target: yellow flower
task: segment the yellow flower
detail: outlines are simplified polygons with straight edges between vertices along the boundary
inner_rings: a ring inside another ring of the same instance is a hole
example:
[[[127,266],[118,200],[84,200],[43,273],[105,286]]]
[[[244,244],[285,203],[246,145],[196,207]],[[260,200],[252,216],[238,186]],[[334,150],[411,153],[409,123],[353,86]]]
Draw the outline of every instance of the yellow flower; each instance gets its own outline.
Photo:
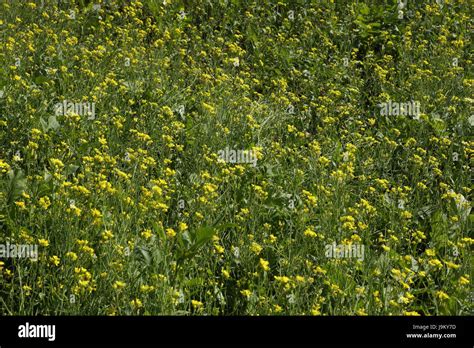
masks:
[[[296,274],[295,280],[300,283],[304,283],[306,280],[303,276],[297,275]]]
[[[441,291],[437,291],[436,293],[436,297],[437,297],[441,300],[445,300],[450,298],[445,292]]]
[[[91,214],[93,218],[98,218],[102,217],[102,213],[97,209],[94,208],[91,210]]]
[[[436,255],[434,250],[432,249],[426,249],[425,251],[426,255],[433,257]]]
[[[432,259],[427,262],[432,266],[439,268],[443,267],[442,266],[442,263],[437,259]]]
[[[462,285],[466,285],[470,283],[470,280],[468,278],[470,277],[467,275],[463,276],[462,275],[459,279],[459,283]]]
[[[49,241],[45,239],[38,239],[38,242],[40,246],[47,247],[49,246]]]
[[[328,272],[319,266],[318,266],[314,268],[313,272],[315,272],[317,274],[325,274]]]
[[[51,204],[50,200],[46,195],[45,197],[41,197],[39,200],[39,204],[42,208],[46,210]]]
[[[420,314],[418,312],[414,311],[405,311],[404,310],[403,315],[408,316],[420,316]]]
[[[5,269],[4,273],[7,278],[12,278],[13,274],[13,272],[11,270],[7,269]]]
[[[457,269],[461,267],[460,265],[454,263],[449,261],[445,261],[446,266],[449,268],[453,269]]]
[[[321,315],[320,308],[320,304],[316,304],[312,306],[311,313],[313,316],[317,316]]]
[[[109,230],[105,229],[107,230],[104,230],[101,234],[102,240],[105,241],[106,241],[114,237],[113,233]]]
[[[26,209],[26,206],[25,202],[21,201],[16,201],[15,204],[17,206],[22,210]]]
[[[195,300],[192,300],[191,303],[193,308],[195,309],[199,309],[203,307],[203,303],[199,301]]]
[[[306,197],[307,203],[311,206],[316,206],[317,202],[317,198],[310,192],[305,190],[302,190],[302,192]]]
[[[52,265],[53,264],[55,266],[59,266],[60,262],[60,258],[57,256],[55,255],[49,258],[49,259]]]
[[[248,299],[251,297],[252,293],[249,289],[244,289],[246,290],[241,290],[240,293],[245,297]]]
[[[269,263],[269,262],[261,258],[260,257],[259,263],[260,267],[265,271],[266,271],[270,270]]]
[[[22,288],[25,292],[25,295],[28,296],[32,293],[31,292],[32,288],[28,285],[23,285]]]
[[[146,285],[141,285],[140,287],[140,291],[144,293],[150,292],[154,290],[155,289],[154,286]]]
[[[126,283],[121,281],[115,281],[114,285],[113,283],[113,288],[119,290],[125,287],[126,285]]]
[[[215,112],[215,108],[211,105],[204,102],[202,102],[202,104],[203,108],[211,114],[214,114]]]
[[[11,168],[9,164],[4,161],[5,160],[0,159],[0,173],[4,173],[8,172]]]
[[[170,238],[172,238],[176,236],[176,232],[171,228],[167,228],[166,231],[166,235]]]
[[[251,250],[257,255],[259,255],[263,248],[257,243],[256,242],[252,242],[251,246]]]
[[[204,191],[207,193],[212,193],[216,191],[217,190],[217,186],[213,184],[209,183],[206,183],[203,187]]]
[[[317,237],[317,233],[312,230],[311,228],[307,228],[304,232],[304,235],[311,238],[315,238]]]
[[[426,190],[428,187],[422,182],[418,182],[417,185],[417,187],[423,190]]]
[[[289,124],[287,126],[287,131],[290,133],[296,132],[297,130],[298,129],[294,126]]]
[[[223,246],[222,248],[222,246],[218,244],[214,244],[214,247],[217,253],[220,254],[224,253],[225,250]]]
[[[62,161],[58,159],[52,158],[51,157],[50,161],[53,166],[57,168],[61,168],[65,166],[64,165]]]
[[[75,261],[76,259],[77,261],[78,257],[76,253],[74,252],[67,252],[66,255],[67,257],[71,258],[71,260]]]
[[[228,270],[227,272],[227,270],[223,268],[221,271],[222,274],[224,278],[228,279],[230,278],[230,274]]]
[[[136,298],[134,299],[133,299],[130,303],[133,308],[138,309],[143,307],[143,304],[141,300],[137,298]]]
[[[153,234],[151,230],[149,229],[147,229],[142,232],[141,231],[141,236],[145,238],[147,240],[151,238]]]
[[[286,276],[276,276],[273,278],[277,281],[283,283],[281,284],[286,284],[290,282],[290,278]]]

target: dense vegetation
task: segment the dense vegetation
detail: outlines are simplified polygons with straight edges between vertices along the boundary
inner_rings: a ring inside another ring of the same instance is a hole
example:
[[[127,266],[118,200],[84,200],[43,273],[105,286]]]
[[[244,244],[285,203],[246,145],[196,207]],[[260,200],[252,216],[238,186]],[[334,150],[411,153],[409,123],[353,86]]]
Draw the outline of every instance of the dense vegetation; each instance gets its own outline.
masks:
[[[62,314],[339,315],[459,315],[471,313],[472,231],[470,166],[474,149],[470,131],[473,124],[472,11],[470,1],[335,1],[197,0],[71,2],[43,1],[1,1],[0,10],[0,242],[6,245],[37,245],[38,258],[0,257],[0,314]],[[405,107],[419,102],[419,113]],[[358,254],[338,254],[342,247]]]

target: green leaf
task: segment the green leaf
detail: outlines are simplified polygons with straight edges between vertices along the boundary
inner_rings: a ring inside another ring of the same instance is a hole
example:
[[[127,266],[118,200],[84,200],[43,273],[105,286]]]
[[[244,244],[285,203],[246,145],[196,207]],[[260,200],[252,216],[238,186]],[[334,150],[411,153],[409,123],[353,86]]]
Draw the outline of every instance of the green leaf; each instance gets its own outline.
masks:
[[[27,180],[24,175],[24,173],[20,170],[19,169],[16,173],[12,170],[8,171],[8,176],[10,180],[9,183],[8,196],[7,194],[8,200],[8,202],[11,203],[25,191],[27,186]]]
[[[40,75],[38,77],[37,75],[34,79],[35,84],[39,85],[43,84],[49,80],[48,77]]]
[[[47,132],[49,128],[48,123],[42,118],[40,118],[40,122],[43,132]]]
[[[216,230],[211,227],[208,226],[204,226],[199,228],[196,230],[196,238],[195,245],[200,246],[209,241],[216,232]]]
[[[77,170],[79,167],[79,166],[71,164],[66,167],[66,171],[65,172],[67,176],[73,174],[75,174]]]
[[[182,233],[181,236],[182,241],[186,242],[187,247],[188,246],[192,244],[191,238],[188,231],[186,231]]]
[[[154,231],[160,236],[162,240],[166,239],[166,236],[163,228],[156,222],[152,222],[152,226]]]
[[[445,214],[440,211],[435,212],[430,219],[431,229],[431,239],[436,247],[440,247],[447,244],[448,240],[448,226],[449,228],[447,217]]]
[[[45,167],[44,172],[44,180],[45,182],[49,182],[52,178],[52,175]]]
[[[359,11],[362,15],[366,16],[369,15],[370,11],[370,9],[366,4],[362,3],[359,6]]]
[[[194,256],[203,245],[211,240],[213,235],[217,232],[213,227],[207,226],[203,226],[199,228],[194,232],[190,235],[192,244],[187,250],[183,251],[180,257],[181,260],[186,258],[190,258]]]
[[[60,125],[57,121],[56,117],[54,116],[50,116],[48,119],[48,128],[51,129],[56,129],[60,127]]]
[[[136,252],[140,254],[143,258],[145,262],[148,266],[151,265],[152,258],[151,257],[150,253],[145,247],[137,246],[135,249]]]

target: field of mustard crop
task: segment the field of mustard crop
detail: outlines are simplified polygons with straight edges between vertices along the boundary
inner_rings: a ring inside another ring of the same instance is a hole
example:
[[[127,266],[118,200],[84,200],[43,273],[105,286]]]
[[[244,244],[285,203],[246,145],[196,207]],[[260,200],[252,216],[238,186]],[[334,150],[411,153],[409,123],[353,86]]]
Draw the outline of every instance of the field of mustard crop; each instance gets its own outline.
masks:
[[[472,262],[471,168],[474,150],[472,18],[472,2],[459,0],[399,1],[140,0],[1,1],[0,9],[0,315],[467,315],[473,313]]]

